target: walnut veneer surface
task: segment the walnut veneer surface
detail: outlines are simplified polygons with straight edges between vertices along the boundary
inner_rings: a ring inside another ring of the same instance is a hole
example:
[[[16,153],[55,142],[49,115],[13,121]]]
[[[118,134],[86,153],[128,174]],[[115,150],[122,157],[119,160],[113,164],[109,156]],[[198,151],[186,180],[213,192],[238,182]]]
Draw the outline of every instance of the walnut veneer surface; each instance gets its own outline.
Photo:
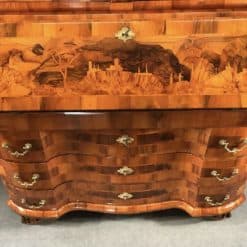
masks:
[[[245,200],[244,193],[247,176],[247,17],[247,1],[220,0],[216,1],[175,1],[10,1],[0,1],[0,175],[9,195],[8,205],[17,213],[23,216],[23,223],[33,223],[42,218],[56,218],[72,210],[85,210],[109,213],[129,214],[174,208],[183,209],[192,216],[225,216]]]

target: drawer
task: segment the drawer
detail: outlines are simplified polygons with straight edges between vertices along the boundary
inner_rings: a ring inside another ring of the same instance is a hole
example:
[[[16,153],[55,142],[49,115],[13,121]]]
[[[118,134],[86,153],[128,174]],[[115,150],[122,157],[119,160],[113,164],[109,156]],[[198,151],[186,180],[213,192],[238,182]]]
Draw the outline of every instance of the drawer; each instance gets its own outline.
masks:
[[[205,155],[207,139],[209,136],[209,130],[194,129],[190,130],[180,129],[182,130],[171,130],[167,131],[163,130],[140,130],[138,131],[128,130],[123,130],[113,131],[109,130],[99,131],[87,131],[83,132],[79,131],[64,131],[42,132],[42,137],[45,148],[46,157],[52,157],[54,154],[59,155],[65,153],[80,153],[89,155],[106,156],[111,156],[124,157],[129,156],[133,157],[137,155],[161,153],[171,153],[180,152],[191,153],[200,156]]]
[[[42,141],[40,137],[40,133],[37,131],[34,132],[30,131],[21,131],[23,132],[15,131],[7,131],[3,132],[4,131],[0,132],[0,158],[6,160],[20,162],[41,161],[45,160],[45,154],[43,148]]]
[[[201,170],[201,175],[200,182],[201,186],[213,186],[226,185],[224,186],[237,184],[241,181],[244,181],[246,176],[246,164],[247,158],[245,157],[243,158],[239,158],[233,161],[229,160],[221,161],[205,161],[202,169]]]
[[[70,195],[72,186],[71,183],[66,183],[59,186],[53,190],[40,190],[38,191],[26,190],[14,187],[14,186],[8,183],[6,183],[6,187],[8,191],[9,197],[10,201],[11,200],[17,205],[21,207],[26,209],[37,210],[55,210],[66,204],[70,202]]]
[[[235,191],[239,188],[243,186],[245,186],[246,182],[245,167],[238,167],[240,168],[230,169],[225,169],[225,171],[213,170],[207,171],[206,176],[201,177],[198,186],[199,190],[199,194],[227,194]],[[217,171],[217,176],[216,174],[212,174],[212,171]],[[238,171],[238,174],[234,174],[235,171]]]
[[[244,193],[246,182],[246,157],[238,158],[234,160],[212,161],[205,161],[203,168],[201,171],[201,176],[200,180],[198,184],[198,201],[200,206],[205,207],[216,206],[220,206],[230,202],[237,199],[240,195]]]
[[[247,128],[221,128],[217,129],[213,129],[210,137],[208,145],[208,149],[206,153],[206,159],[209,160],[219,160],[217,159],[224,160],[233,160],[237,158],[237,157],[241,157],[246,156],[247,152]]]
[[[66,204],[73,202],[80,202],[111,205],[134,205],[168,201],[171,200],[178,200],[194,202],[196,195],[196,187],[192,184],[188,184],[186,180],[179,179],[181,180],[177,180],[162,182],[137,184],[123,185],[114,185],[98,183],[70,182],[58,186],[53,190],[42,190],[36,191],[20,189],[13,186],[7,183],[7,191],[8,189],[10,199],[16,204],[23,208],[35,210],[54,210]]]
[[[20,164],[12,162],[1,161],[1,164],[5,171],[5,179],[10,183],[19,188],[23,188],[31,190],[52,189],[61,184],[72,181],[81,181],[87,183],[122,184],[134,184],[154,182],[159,182],[171,180],[185,179],[195,184],[200,176],[203,160],[198,157],[188,154],[178,153],[176,154],[166,154],[140,155],[133,158],[122,158],[112,157],[106,158],[83,155],[74,155],[70,154],[56,157],[45,163],[26,163]]]
[[[233,201],[237,200],[240,196],[244,194],[246,186],[242,182],[235,186],[236,187],[231,187],[230,190],[226,187],[219,187],[207,189],[204,188],[199,190],[199,194],[197,199],[199,208],[200,207],[218,207],[223,206],[232,202]]]
[[[113,131],[109,130],[99,131],[55,131],[19,132],[1,132],[0,136],[1,146],[1,155],[2,159],[18,162],[38,162],[47,161],[54,157],[65,154],[81,154],[108,157],[108,156],[125,157],[133,157],[137,155],[171,153],[181,152],[194,154],[202,157],[206,151],[210,130],[208,129],[180,129],[178,130],[121,130]]]
[[[115,184],[115,185],[91,183],[77,182],[75,184],[75,189],[76,193],[73,199],[74,201],[83,202],[83,201],[93,203],[99,204],[116,205],[125,205],[146,204],[158,202],[162,202],[172,200],[193,201],[196,197],[196,187],[192,184],[188,184],[186,180],[179,179],[177,180],[171,180],[163,182],[132,184],[125,185],[121,184]]]
[[[223,159],[219,158],[210,160],[206,159],[201,170],[200,178],[198,184],[198,196],[197,201],[199,207],[219,207],[238,199],[244,193],[246,185],[246,165],[247,159],[246,155],[241,157],[232,157],[227,159]]]

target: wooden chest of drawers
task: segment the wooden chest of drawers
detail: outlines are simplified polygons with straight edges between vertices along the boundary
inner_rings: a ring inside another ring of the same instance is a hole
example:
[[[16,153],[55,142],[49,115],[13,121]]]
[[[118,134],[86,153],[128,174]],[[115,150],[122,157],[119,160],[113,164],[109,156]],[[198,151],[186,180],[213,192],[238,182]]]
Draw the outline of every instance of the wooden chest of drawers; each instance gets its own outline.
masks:
[[[175,207],[183,209],[193,216],[204,216],[223,215],[237,207],[244,199],[244,190],[246,179],[246,172],[247,148],[246,144],[247,128],[243,127],[246,123],[247,112],[243,112],[224,110],[164,111],[155,111],[87,112],[73,113],[2,113],[1,139],[1,173],[10,198],[9,206],[21,215],[38,218],[55,218],[71,210],[87,210],[111,213],[128,214],[145,212]],[[197,121],[183,122],[174,120],[183,114],[197,117]],[[221,115],[222,125],[214,120],[216,115]],[[234,127],[231,120],[239,122],[240,127]],[[28,131],[30,122],[33,130]],[[209,117],[210,122],[206,121]]]
[[[142,1],[50,1],[0,1],[0,175],[9,195],[8,205],[23,218],[26,223],[34,222],[42,218],[57,218],[71,210],[85,210],[108,213],[131,214],[174,208],[183,209],[192,216],[226,216],[244,201],[244,193],[247,176],[247,83],[247,1],[182,1],[178,0]]]

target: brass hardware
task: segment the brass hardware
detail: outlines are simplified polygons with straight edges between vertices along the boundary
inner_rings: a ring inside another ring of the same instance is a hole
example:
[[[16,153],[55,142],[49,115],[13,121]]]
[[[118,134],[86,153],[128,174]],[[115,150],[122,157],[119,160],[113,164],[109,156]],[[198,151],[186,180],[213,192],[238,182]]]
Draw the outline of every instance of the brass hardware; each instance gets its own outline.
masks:
[[[134,197],[133,196],[133,195],[129,193],[125,192],[120,194],[119,193],[118,198],[119,198],[123,200],[128,200]]]
[[[239,174],[239,170],[238,169],[234,169],[231,176],[229,177],[221,177],[221,173],[220,175],[216,170],[211,171],[211,175],[215,177],[218,181],[222,182],[231,180],[233,177]]]
[[[46,203],[46,200],[40,200],[37,204],[33,205],[28,204],[26,201],[26,199],[22,198],[21,201],[21,203],[26,205],[29,209],[39,209],[43,207]]]
[[[210,196],[206,196],[204,199],[207,203],[208,204],[211,206],[221,206],[227,201],[230,199],[230,195],[228,193],[224,198],[222,202],[214,202],[213,200]]]
[[[35,173],[36,174],[32,174],[32,179],[31,177],[32,182],[21,181],[19,174],[16,173],[16,175],[15,173],[13,177],[15,181],[16,180],[17,183],[26,188],[34,186],[34,183],[35,185],[40,177],[40,175]]]
[[[120,136],[120,137],[116,139],[116,142],[120,143],[121,144],[122,144],[127,147],[129,145],[134,142],[134,138],[131,137],[127,135],[124,135]]]
[[[224,148],[227,152],[235,154],[241,151],[247,147],[247,138],[243,138],[242,140],[241,138],[241,144],[239,145],[244,145],[240,148],[236,148],[236,147],[231,149],[230,147],[229,149],[229,142],[226,142],[228,141],[223,139],[219,141],[219,145],[223,146]]]
[[[21,152],[15,151],[11,151],[9,145],[7,143],[3,143],[2,146],[2,148],[7,149],[10,154],[15,157],[16,157],[16,158],[25,156],[31,149],[32,148],[32,144],[28,143],[27,143],[21,148],[25,151]]]
[[[125,42],[128,40],[130,40],[134,38],[135,37],[135,33],[128,27],[122,27],[122,29],[118,31],[115,35],[115,37]]]
[[[126,166],[124,166],[120,168],[117,170],[118,173],[125,176],[133,174],[134,170],[133,169]]]

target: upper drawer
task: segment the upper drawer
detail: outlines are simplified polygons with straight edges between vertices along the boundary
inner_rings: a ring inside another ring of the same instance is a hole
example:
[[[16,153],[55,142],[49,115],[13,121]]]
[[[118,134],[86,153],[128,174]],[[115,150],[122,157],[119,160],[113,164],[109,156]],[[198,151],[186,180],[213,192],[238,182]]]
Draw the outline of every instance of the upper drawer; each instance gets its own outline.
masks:
[[[6,160],[14,161],[19,162],[42,161],[45,160],[45,154],[43,148],[42,141],[41,141],[39,132],[35,131],[25,131],[21,132],[17,131],[17,132],[13,131],[9,132],[5,131],[7,132],[0,132],[0,158]]]
[[[221,128],[217,129],[213,129],[209,141],[208,149],[206,153],[206,159],[209,160],[216,160],[221,159],[219,160],[234,159],[234,161],[237,157],[246,156],[247,154],[247,128]]]
[[[1,149],[0,154],[3,159],[18,162],[43,161],[48,160],[56,156],[67,154],[79,154],[90,155],[98,157],[134,157],[138,155],[174,153],[180,152],[193,154],[199,156],[203,156],[207,148],[207,143],[211,129],[197,129],[157,130],[126,130],[81,131],[57,131],[23,132],[0,132]]]

